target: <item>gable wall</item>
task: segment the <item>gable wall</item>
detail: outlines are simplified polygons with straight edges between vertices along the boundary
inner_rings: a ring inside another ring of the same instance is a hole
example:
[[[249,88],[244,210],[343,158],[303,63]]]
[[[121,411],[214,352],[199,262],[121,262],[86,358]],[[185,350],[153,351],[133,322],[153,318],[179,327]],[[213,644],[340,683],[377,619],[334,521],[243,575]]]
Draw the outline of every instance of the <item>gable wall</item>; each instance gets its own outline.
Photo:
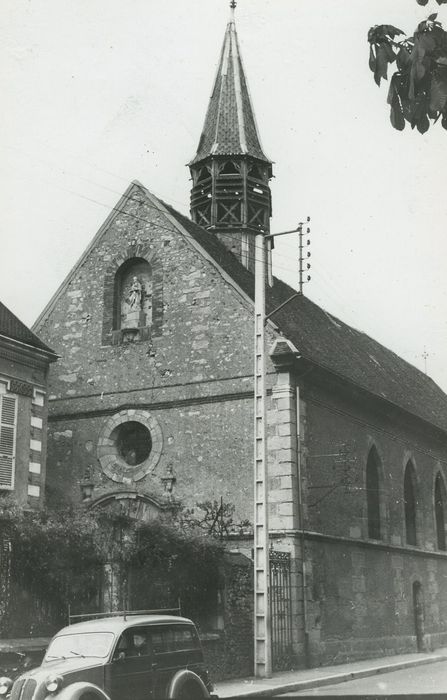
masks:
[[[239,519],[250,517],[246,507],[252,493],[252,385],[253,309],[222,277],[215,267],[192,248],[170,221],[134,188],[125,208],[129,215],[119,214],[74,274],[65,290],[38,330],[42,338],[49,339],[61,358],[51,372],[50,381],[49,491],[53,497],[64,492],[75,500],[79,497],[79,482],[87,468],[94,473],[95,497],[109,491],[130,488],[129,483],[114,482],[105,475],[98,461],[98,445],[105,422],[120,411],[142,408],[157,422],[162,436],[160,458],[147,475],[131,484],[132,488],[163,497],[162,477],[171,464],[177,479],[175,495],[190,507],[197,501],[222,498],[236,505]],[[139,254],[146,250],[162,272],[160,291],[162,320],[152,337],[143,342],[104,346],[104,310],[113,289],[110,283],[110,270],[114,260],[119,264],[128,255]]]

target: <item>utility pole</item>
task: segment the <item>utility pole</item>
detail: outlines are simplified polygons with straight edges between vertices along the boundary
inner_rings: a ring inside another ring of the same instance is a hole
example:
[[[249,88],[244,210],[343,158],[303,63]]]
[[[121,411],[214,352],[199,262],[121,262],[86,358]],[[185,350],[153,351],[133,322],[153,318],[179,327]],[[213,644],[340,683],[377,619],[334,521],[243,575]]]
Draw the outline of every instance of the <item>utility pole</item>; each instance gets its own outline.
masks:
[[[266,273],[267,264],[266,255],[266,241],[276,236],[299,232],[302,224],[295,229],[274,234],[267,234],[261,231],[255,235],[255,324],[254,353],[254,522],[254,674],[258,677],[270,678],[272,673],[271,616],[269,593],[269,541],[268,518],[268,478],[266,424],[266,386],[265,367],[266,363],[265,334],[266,313],[265,308]],[[272,313],[276,311],[297,295],[295,294]]]
[[[254,598],[254,667],[255,676],[269,678],[272,673],[271,635],[271,623],[268,584],[269,576],[268,496],[267,482],[266,413],[265,356],[265,298],[266,276],[266,245],[265,234],[262,232],[255,235],[255,318],[254,377],[254,413],[255,417],[254,434]]]
[[[299,290],[302,295],[303,291],[303,285],[310,281],[311,277],[308,273],[305,281],[304,279],[304,255],[303,248],[304,250],[303,238],[304,234],[303,229],[303,224],[301,221],[298,228],[299,240]],[[310,261],[305,264],[308,272],[311,267]],[[310,233],[310,229],[308,225],[306,229],[306,234],[309,235]],[[308,250],[306,258],[311,258],[311,253]],[[307,217],[307,225],[310,221],[310,217]],[[307,240],[307,245],[310,245],[310,240]]]

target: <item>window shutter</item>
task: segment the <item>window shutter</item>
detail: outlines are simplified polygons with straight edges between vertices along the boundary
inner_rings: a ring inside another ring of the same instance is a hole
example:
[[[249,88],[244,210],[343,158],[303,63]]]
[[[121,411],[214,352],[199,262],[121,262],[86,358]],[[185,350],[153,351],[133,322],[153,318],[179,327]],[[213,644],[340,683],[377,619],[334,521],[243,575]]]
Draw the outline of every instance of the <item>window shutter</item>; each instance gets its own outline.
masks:
[[[4,395],[0,396],[0,489],[12,489],[14,485],[14,474],[15,454],[17,401],[16,397]]]

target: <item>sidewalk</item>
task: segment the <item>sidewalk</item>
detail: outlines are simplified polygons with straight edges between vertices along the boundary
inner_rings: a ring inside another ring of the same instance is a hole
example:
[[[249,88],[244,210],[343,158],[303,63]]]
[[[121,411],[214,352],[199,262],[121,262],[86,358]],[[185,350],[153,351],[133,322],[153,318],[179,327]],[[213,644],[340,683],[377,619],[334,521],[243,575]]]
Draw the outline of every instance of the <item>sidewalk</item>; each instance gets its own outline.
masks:
[[[274,673],[271,679],[243,678],[216,682],[214,692],[221,698],[260,696],[271,696],[282,692],[303,691],[313,688],[340,683],[377,674],[400,670],[405,668],[447,660],[447,648],[440,648],[434,652],[428,653],[414,653],[378,658],[344,664],[294,671]]]

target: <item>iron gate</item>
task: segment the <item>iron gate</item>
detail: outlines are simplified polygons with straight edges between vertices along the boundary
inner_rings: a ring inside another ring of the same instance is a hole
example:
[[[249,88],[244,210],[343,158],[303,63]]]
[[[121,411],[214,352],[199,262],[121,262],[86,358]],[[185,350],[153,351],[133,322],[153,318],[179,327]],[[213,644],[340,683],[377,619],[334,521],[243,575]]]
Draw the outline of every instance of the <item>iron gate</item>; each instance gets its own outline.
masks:
[[[289,670],[293,668],[292,630],[291,589],[291,565],[289,552],[270,550],[269,556],[270,560],[270,591],[272,638],[272,666],[274,671]]]

